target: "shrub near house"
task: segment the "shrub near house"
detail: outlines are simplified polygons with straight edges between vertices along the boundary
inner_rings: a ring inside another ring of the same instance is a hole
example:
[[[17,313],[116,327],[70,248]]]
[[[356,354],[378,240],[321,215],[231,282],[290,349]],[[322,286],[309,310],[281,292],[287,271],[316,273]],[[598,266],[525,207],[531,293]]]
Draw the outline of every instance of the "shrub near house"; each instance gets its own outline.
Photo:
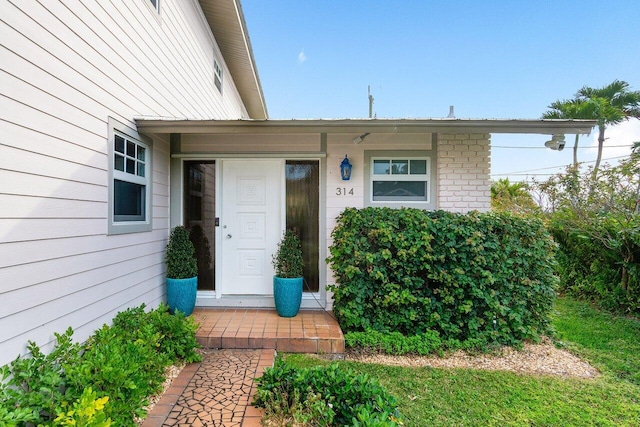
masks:
[[[170,315],[167,306],[162,305],[157,309],[146,312],[144,305],[118,313],[111,326],[105,325],[81,345],[72,341],[73,329],[69,328],[64,334],[56,334],[56,347],[46,355],[33,341],[28,344],[31,357],[18,357],[10,365],[0,366],[0,426],[64,426],[71,425],[88,427],[137,426],[134,416],[143,417],[148,396],[159,391],[165,378],[165,367],[175,363],[199,361],[201,357],[195,350],[198,346],[195,334],[197,327],[192,318],[185,318],[182,314]]]
[[[332,234],[333,240],[329,258],[337,283],[329,288],[334,292],[334,312],[345,332],[373,330],[384,332],[398,331],[406,335],[418,335],[434,330],[443,340],[516,345],[526,339],[536,339],[547,331],[558,278],[554,274],[554,242],[539,220],[528,218],[520,218],[507,214],[486,214],[475,212],[464,215],[441,211],[431,212],[414,209],[367,208],[359,210],[348,207],[340,216]]]

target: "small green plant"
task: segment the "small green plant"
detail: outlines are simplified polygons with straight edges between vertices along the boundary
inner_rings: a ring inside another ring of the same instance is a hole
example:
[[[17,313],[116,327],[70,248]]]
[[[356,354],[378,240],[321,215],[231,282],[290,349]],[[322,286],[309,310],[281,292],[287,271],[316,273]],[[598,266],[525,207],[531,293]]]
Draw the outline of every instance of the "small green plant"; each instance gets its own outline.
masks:
[[[318,426],[343,426],[350,425],[361,415],[362,421],[361,425],[401,425],[400,417],[397,408],[397,400],[380,385],[377,380],[363,374],[358,374],[337,364],[307,368],[296,368],[279,358],[275,363],[273,368],[266,369],[264,375],[257,380],[259,385],[253,405],[266,408],[266,419],[281,419],[305,420],[305,425]],[[364,423],[379,420],[380,424]],[[322,396],[323,404],[318,400],[318,396]],[[310,401],[302,402],[303,396]]]
[[[111,419],[106,417],[104,410],[109,400],[107,396],[98,398],[96,393],[90,387],[84,390],[78,401],[74,402],[68,410],[59,411],[57,417],[54,421],[56,426],[93,427],[111,427]]]
[[[167,278],[180,279],[195,277],[198,272],[198,268],[194,245],[189,238],[189,231],[183,226],[176,226],[171,232],[166,250]]]
[[[113,320],[113,326],[123,338],[133,341],[144,339],[156,341],[156,338],[149,338],[158,333],[155,351],[166,356],[169,362],[173,363],[180,360],[189,363],[200,361],[201,357],[195,350],[200,347],[195,337],[198,326],[192,317],[185,317],[183,313],[178,312],[173,315],[170,314],[168,306],[163,303],[156,309],[145,313],[145,305],[128,309],[119,313]],[[149,332],[145,332],[148,328]]]
[[[276,252],[273,256],[272,261],[275,270],[276,276],[283,278],[295,278],[303,276],[303,258],[300,240],[293,230],[286,230],[279,244]]]
[[[324,400],[320,394],[309,391],[306,395],[302,395],[300,389],[294,389],[290,391],[282,389],[277,392],[264,394],[266,398],[264,402],[265,416],[273,425],[326,427],[333,425],[334,413],[328,403]]]

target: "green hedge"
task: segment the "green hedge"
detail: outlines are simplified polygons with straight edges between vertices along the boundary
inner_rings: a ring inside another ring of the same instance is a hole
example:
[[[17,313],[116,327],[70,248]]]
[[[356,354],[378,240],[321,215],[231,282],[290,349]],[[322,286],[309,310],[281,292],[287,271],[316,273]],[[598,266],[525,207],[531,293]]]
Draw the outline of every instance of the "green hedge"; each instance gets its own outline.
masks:
[[[73,330],[69,328],[64,334],[56,334],[56,347],[48,354],[43,353],[35,343],[29,341],[28,348],[32,357],[19,357],[8,365],[0,367],[0,426],[55,426],[80,425],[88,427],[135,426],[134,416],[143,417],[147,397],[160,390],[165,378],[165,367],[180,361],[189,362],[200,360],[200,355],[194,350],[199,347],[195,337],[196,325],[192,318],[186,318],[180,313],[171,316],[166,305],[162,305],[157,309],[145,313],[144,305],[118,313],[111,326],[105,325],[83,344],[74,343],[72,339]]]
[[[348,208],[338,217],[338,223],[332,234],[329,261],[337,283],[328,287],[334,294],[334,312],[344,332],[373,330],[384,332],[399,332],[405,335],[419,335],[431,330],[436,331],[442,340],[474,340],[514,345],[526,339],[536,339],[547,331],[558,278],[554,274],[555,244],[541,222],[535,219],[516,217],[509,214],[485,214],[474,212],[465,215],[441,211],[430,212],[414,209],[367,208],[360,210]]]

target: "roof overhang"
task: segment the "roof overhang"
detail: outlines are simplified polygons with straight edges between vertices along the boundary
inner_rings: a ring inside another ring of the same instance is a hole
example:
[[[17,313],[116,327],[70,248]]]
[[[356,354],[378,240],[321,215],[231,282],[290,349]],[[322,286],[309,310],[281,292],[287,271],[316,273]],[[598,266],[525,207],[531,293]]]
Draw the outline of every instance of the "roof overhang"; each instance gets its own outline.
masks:
[[[525,134],[589,134],[597,122],[589,120],[538,119],[534,120],[514,119],[452,119],[448,118],[436,119],[305,119],[279,120],[196,120],[141,117],[136,119],[138,130],[145,133],[219,134],[282,134],[329,133],[356,134],[368,132],[373,133],[492,133]]]
[[[267,109],[245,20],[239,0],[198,0],[226,64],[229,69],[237,89],[250,117],[254,119],[266,119],[268,115]]]

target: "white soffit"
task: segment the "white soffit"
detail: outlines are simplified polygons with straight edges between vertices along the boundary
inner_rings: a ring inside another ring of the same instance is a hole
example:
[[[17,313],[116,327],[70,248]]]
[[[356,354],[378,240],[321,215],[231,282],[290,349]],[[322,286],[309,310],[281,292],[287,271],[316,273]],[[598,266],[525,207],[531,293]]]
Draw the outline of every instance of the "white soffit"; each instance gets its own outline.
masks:
[[[211,29],[215,39],[220,49],[225,62],[231,73],[234,81],[250,117],[254,119],[266,119],[268,115],[267,109],[244,17],[239,0],[199,0],[200,5]]]

